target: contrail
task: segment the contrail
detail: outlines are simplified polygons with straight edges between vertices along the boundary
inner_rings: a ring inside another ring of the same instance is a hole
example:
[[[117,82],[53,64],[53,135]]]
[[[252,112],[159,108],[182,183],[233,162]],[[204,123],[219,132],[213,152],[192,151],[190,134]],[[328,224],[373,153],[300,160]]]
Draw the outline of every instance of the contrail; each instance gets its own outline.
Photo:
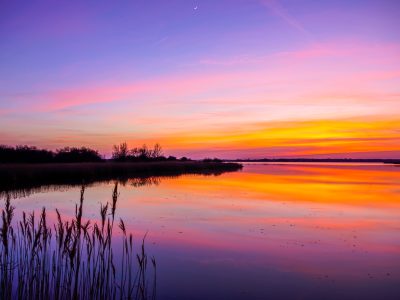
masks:
[[[276,0],[261,0],[261,3],[265,6],[277,16],[284,20],[288,25],[307,36],[308,38],[313,39],[313,38],[310,32],[305,29],[295,18],[291,16],[283,6]]]

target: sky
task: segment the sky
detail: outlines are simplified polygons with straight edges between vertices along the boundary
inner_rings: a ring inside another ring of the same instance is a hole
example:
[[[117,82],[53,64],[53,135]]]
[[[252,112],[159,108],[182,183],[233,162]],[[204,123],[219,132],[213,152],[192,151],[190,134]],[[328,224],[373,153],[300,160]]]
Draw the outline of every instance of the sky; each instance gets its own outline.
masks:
[[[400,158],[400,0],[337,0],[318,1],[306,0],[193,0],[41,1],[0,0],[0,144],[13,145],[27,144],[54,150],[66,146],[83,146],[95,148],[108,157],[113,145],[125,141],[132,147],[160,142],[166,155],[185,156],[196,158],[213,157],[228,158],[309,157]]]

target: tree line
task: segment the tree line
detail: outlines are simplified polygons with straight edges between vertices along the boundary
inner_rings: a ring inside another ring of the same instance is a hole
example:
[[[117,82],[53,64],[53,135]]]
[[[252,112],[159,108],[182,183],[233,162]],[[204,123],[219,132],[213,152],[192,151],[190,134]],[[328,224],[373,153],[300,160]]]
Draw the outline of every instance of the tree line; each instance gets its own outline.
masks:
[[[97,150],[85,147],[66,147],[53,151],[45,149],[40,149],[36,147],[26,145],[13,147],[4,145],[0,145],[0,163],[61,163],[84,162],[100,162],[108,160],[101,156]],[[149,148],[146,144],[140,147],[129,149],[127,143],[124,142],[118,145],[114,145],[111,160],[118,162],[151,161],[174,161],[178,160],[175,156],[164,157],[161,145],[157,143],[153,148]],[[183,161],[190,160],[183,156],[180,160]]]
[[[0,163],[56,163],[79,162],[99,162],[104,160],[98,152],[99,151],[84,147],[79,148],[73,147],[67,147],[53,151],[52,151],[31,146],[19,146],[13,147],[2,145],[0,145]]]
[[[162,148],[160,144],[156,143],[153,148],[149,148],[146,144],[140,147],[135,147],[130,150],[126,142],[113,146],[112,160],[117,161],[132,161],[130,162],[139,161],[175,161],[179,159],[173,156],[167,156],[169,157],[164,156]],[[184,161],[186,161],[190,159],[183,157],[179,160]]]

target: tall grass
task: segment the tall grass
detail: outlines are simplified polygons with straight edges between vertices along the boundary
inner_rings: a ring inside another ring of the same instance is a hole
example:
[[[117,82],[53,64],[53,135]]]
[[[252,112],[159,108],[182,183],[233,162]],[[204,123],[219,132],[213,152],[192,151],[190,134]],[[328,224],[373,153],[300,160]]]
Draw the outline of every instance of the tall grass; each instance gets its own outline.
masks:
[[[134,251],[132,234],[128,233],[125,224],[122,219],[118,221],[118,227],[122,234],[122,254],[116,256],[115,245],[113,235],[116,209],[118,197],[118,187],[116,183],[112,195],[112,201],[100,207],[100,222],[83,221],[84,186],[81,190],[79,203],[75,208],[75,216],[70,220],[64,220],[59,211],[55,209],[57,217],[54,226],[49,225],[45,207],[38,216],[33,212],[29,214],[23,212],[21,220],[13,222],[15,208],[11,205],[10,196],[6,197],[5,204],[2,214],[2,226],[0,230],[0,299],[146,299],[155,298],[156,261],[146,254],[143,237],[140,251]],[[153,269],[153,278],[149,279],[149,264]]]

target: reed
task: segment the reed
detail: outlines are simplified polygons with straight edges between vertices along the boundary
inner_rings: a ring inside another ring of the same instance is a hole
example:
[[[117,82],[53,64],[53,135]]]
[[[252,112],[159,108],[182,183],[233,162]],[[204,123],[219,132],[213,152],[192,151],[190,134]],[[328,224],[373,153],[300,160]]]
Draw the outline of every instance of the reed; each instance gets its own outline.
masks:
[[[15,208],[11,205],[10,196],[6,197],[2,216],[0,234],[0,299],[148,299],[155,299],[156,263],[154,258],[150,258],[150,262],[145,250],[145,238],[143,238],[140,250],[137,254],[134,248],[132,234],[129,234],[122,219],[118,221],[118,227],[122,233],[122,255],[115,255],[113,234],[118,195],[118,184],[116,183],[113,191],[111,204],[100,205],[100,223],[91,220],[83,221],[84,186],[81,190],[79,203],[75,208],[75,216],[70,220],[65,220],[56,208],[56,222],[52,226],[48,224],[46,211],[44,207],[38,217],[34,212],[27,214],[23,211],[21,220],[13,222]],[[147,269],[150,264],[152,268],[152,273]],[[154,277],[150,279],[150,272]]]

